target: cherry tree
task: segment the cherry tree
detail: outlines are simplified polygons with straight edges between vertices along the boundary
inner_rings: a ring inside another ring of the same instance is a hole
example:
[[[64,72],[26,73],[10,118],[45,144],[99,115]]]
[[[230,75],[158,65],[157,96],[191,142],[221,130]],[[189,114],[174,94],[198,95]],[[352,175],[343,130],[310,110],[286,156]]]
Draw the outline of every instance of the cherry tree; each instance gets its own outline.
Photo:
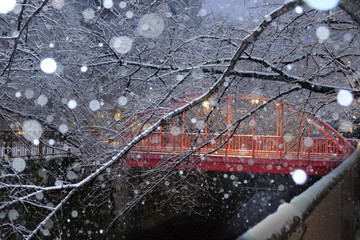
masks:
[[[1,162],[0,189],[0,219],[1,239],[31,239],[51,237],[72,237],[75,233],[78,238],[100,237],[106,235],[109,239],[125,229],[123,217],[136,206],[143,204],[157,188],[163,194],[159,201],[170,200],[160,204],[176,210],[193,211],[198,203],[196,195],[208,193],[208,183],[202,171],[175,170],[191,156],[203,153],[212,140],[198,141],[205,124],[217,135],[234,134],[246,129],[253,115],[266,116],[265,109],[277,100],[285,100],[302,110],[314,113],[318,116],[338,120],[343,114],[341,108],[357,108],[357,102],[360,71],[357,67],[360,53],[356,47],[359,43],[358,26],[350,16],[355,15],[334,6],[323,11],[298,1],[265,1],[255,4],[245,1],[240,4],[250,4],[249,11],[240,16],[232,13],[225,16],[211,7],[212,1],[105,1],[24,0],[1,10],[0,113],[10,131],[12,142],[20,142],[29,149],[38,146],[55,149],[59,157],[28,155],[26,161],[21,157],[10,159],[5,153]],[[136,156],[133,150],[142,140],[161,128],[176,134],[180,131],[197,134],[191,149],[178,154],[171,162],[154,169],[134,170],[126,164],[126,158]],[[223,118],[230,96],[253,96],[260,101],[233,114],[231,119]],[[183,114],[190,119],[183,123]],[[181,128],[173,122],[183,124]],[[229,139],[224,137],[223,144]]]

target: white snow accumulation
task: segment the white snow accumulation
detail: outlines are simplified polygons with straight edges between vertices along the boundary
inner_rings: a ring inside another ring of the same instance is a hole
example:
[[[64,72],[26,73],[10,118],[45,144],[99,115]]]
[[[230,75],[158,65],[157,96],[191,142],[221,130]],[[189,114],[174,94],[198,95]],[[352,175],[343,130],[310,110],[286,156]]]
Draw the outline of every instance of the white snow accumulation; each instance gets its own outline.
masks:
[[[280,236],[282,232],[288,232],[293,225],[296,224],[295,217],[299,218],[301,222],[305,221],[310,213],[310,209],[328,194],[331,189],[341,180],[348,171],[352,169],[355,164],[359,161],[360,155],[360,142],[355,152],[339,166],[314,184],[301,194],[295,197],[288,203],[281,204],[276,212],[267,216],[265,219],[256,225],[241,236],[236,239],[239,240],[248,240],[269,239],[273,236]]]

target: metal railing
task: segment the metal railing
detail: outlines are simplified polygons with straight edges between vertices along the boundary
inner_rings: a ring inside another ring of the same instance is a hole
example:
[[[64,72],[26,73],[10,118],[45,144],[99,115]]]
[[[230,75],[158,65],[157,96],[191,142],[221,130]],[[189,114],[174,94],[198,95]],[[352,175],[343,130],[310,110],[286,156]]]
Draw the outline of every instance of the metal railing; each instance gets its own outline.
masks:
[[[61,139],[52,132],[44,132],[41,140],[37,146],[27,141],[22,137],[21,132],[7,131],[0,131],[0,157],[4,158],[29,157],[34,157],[57,156],[64,156],[69,152],[63,148],[63,143]],[[50,144],[48,141],[50,139],[54,140]]]
[[[286,158],[309,159],[332,159],[337,160],[346,158],[354,151],[355,147],[352,147],[353,142],[342,142],[337,139],[325,138],[302,138],[289,141],[285,141],[284,137],[278,136],[250,135],[233,135],[226,144],[225,142],[229,135],[220,136],[213,134],[200,134],[197,138],[195,146],[198,146],[210,140],[210,143],[200,150],[202,154],[214,150],[212,154],[225,156],[240,155],[256,157],[262,157],[264,156],[276,158],[282,158],[286,155]],[[137,144],[134,150],[136,151],[173,153],[177,153],[193,149],[196,136],[196,134],[176,134],[165,132],[154,132]]]

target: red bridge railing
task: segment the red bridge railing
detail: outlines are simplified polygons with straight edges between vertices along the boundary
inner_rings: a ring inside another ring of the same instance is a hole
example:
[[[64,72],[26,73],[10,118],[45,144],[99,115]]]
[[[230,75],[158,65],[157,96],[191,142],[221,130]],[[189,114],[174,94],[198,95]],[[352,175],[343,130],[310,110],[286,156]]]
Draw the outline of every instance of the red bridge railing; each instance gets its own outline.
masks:
[[[198,151],[199,154],[205,154],[211,152],[212,155],[233,156],[264,157],[294,159],[312,159],[316,158],[323,159],[333,159],[335,160],[344,159],[350,155],[355,149],[353,146],[356,142],[344,140],[343,142],[336,139],[310,137],[296,139],[291,141],[285,141],[284,137],[278,136],[248,135],[233,135],[226,144],[224,143],[228,136],[226,135],[219,136],[214,134],[200,134],[195,142],[196,134],[182,134],[174,135],[168,132],[154,132],[145,139],[138,143],[134,150],[142,152],[177,153],[193,149],[207,142],[210,142]]]

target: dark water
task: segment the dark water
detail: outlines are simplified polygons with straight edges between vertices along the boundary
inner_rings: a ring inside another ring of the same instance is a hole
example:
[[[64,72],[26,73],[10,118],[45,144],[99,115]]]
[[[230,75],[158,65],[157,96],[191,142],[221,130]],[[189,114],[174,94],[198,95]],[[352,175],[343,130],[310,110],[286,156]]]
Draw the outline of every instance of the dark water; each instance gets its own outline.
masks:
[[[309,179],[305,185],[298,186],[293,183],[289,176],[285,175],[263,174],[258,174],[245,186],[241,186],[233,187],[231,196],[226,199],[222,198],[224,193],[218,194],[218,201],[214,202],[211,207],[211,211],[208,209],[201,209],[203,216],[193,214],[189,215],[184,214],[176,216],[150,229],[139,232],[134,232],[128,235],[125,239],[138,240],[181,240],[233,240],[267,216],[275,211],[281,203],[289,201],[319,179],[318,177],[313,177]],[[233,186],[224,180],[221,184],[218,188]],[[238,174],[238,178],[249,179],[246,175]]]

